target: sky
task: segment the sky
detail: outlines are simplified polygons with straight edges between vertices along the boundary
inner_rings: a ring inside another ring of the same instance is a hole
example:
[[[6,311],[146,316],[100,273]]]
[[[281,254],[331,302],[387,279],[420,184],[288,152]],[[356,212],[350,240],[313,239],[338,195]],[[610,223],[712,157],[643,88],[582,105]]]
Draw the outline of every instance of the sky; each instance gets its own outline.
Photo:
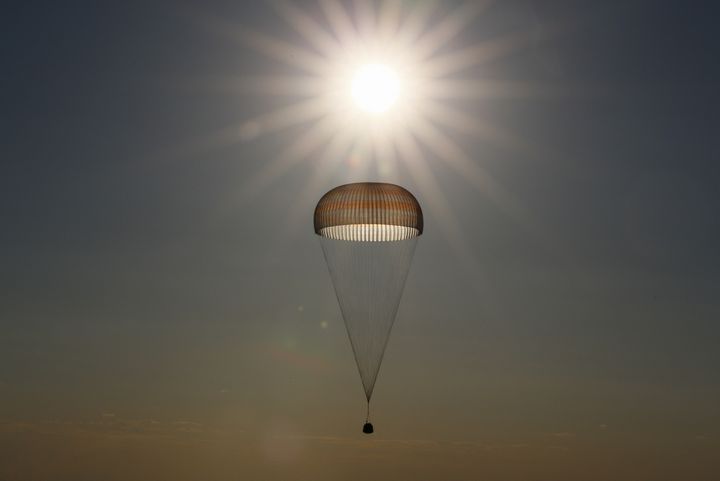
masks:
[[[523,42],[456,75],[502,87],[473,99],[461,98],[449,83],[440,103],[494,128],[486,136],[456,122],[453,129],[433,110],[424,119],[445,134],[443,147],[419,134],[417,156],[398,154],[392,164],[361,143],[329,160],[320,147],[279,164],[313,126],[312,118],[269,129],[266,115],[299,101],[286,93],[267,96],[248,88],[248,77],[297,75],[304,57],[280,61],[241,34],[249,29],[312,53],[316,47],[287,23],[272,4],[260,2],[13,2],[3,10],[0,39],[0,480],[379,480],[712,480],[720,470],[720,349],[720,188],[719,8],[712,2],[595,2],[510,0],[488,4],[434,54],[439,55],[517,35]],[[408,187],[424,208],[425,223],[373,397],[373,436],[361,434],[365,398],[311,216],[318,198],[338,184],[384,180]],[[425,27],[428,32],[461,4],[441,1]],[[333,35],[319,3],[294,3]],[[363,2],[341,4],[359,31]],[[421,7],[424,2],[403,2],[405,13]]]

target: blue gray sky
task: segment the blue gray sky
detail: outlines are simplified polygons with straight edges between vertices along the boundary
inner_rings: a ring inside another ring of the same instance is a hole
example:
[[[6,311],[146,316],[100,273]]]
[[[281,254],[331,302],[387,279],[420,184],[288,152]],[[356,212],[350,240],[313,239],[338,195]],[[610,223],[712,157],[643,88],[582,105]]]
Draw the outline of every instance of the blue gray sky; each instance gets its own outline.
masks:
[[[251,75],[295,75],[298,69],[270,57],[232,34],[247,27],[312,51],[269,4],[233,2],[15,2],[3,9],[0,52],[0,480],[21,480],[372,479],[605,480],[615,479],[710,480],[717,476],[719,447],[720,191],[720,121],[718,8],[711,2],[534,2],[514,0],[492,3],[437,54],[525,32],[531,40],[465,72],[464,76],[524,89],[473,100],[448,98],[446,105],[508,134],[506,138],[480,136],[429,118],[492,184],[478,184],[418,139],[424,163],[404,157],[387,171],[371,149],[356,148],[328,171],[313,151],[287,169],[266,176],[268,166],[312,126],[310,121],[247,136],[248,122],[291,101],[287,97],[254,95],[232,86]],[[365,180],[394,182],[412,190],[425,210],[425,224],[372,402],[376,435],[363,437],[364,396],[320,246],[312,228],[312,213],[319,196],[338,184]],[[327,28],[316,2],[295,3]],[[459,4],[442,1],[427,29]],[[438,188],[430,192],[419,179],[430,177]],[[408,12],[423,2],[402,2]]]

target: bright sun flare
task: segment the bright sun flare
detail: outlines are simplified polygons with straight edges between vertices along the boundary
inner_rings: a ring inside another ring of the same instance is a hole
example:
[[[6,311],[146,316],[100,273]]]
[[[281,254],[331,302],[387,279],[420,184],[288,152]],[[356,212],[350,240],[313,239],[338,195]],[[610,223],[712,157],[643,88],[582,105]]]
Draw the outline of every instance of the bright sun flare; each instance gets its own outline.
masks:
[[[301,166],[312,173],[303,191],[308,195],[306,202],[297,202],[288,218],[301,220],[305,206],[315,204],[317,192],[326,190],[331,178],[362,180],[392,180],[400,178],[434,200],[427,205],[443,223],[443,230],[458,251],[469,255],[470,248],[464,243],[459,220],[454,217],[449,201],[433,175],[430,162],[439,162],[466,180],[517,219],[526,219],[522,206],[485,170],[477,155],[465,149],[460,140],[472,137],[474,144],[530,152],[527,144],[481,115],[477,103],[532,94],[531,84],[497,81],[485,65],[538,42],[537,36],[525,30],[502,32],[469,45],[463,42],[464,31],[470,27],[477,33],[487,21],[481,16],[493,2],[471,0],[406,2],[395,0],[318,0],[313,7],[301,7],[312,2],[279,0],[270,2],[289,28],[303,39],[290,41],[252,28],[235,25],[220,17],[208,18],[210,28],[253,49],[282,66],[284,74],[248,74],[209,79],[208,84],[238,93],[272,98],[267,110],[207,136],[191,146],[200,149],[250,140],[284,131],[295,130],[293,140],[244,183],[243,192],[259,193],[282,176]]]
[[[381,113],[385,112],[393,106],[397,100],[400,93],[400,81],[398,75],[388,66],[381,64],[369,64],[361,66],[355,73],[352,82],[352,97],[356,105],[362,110],[371,113]]]

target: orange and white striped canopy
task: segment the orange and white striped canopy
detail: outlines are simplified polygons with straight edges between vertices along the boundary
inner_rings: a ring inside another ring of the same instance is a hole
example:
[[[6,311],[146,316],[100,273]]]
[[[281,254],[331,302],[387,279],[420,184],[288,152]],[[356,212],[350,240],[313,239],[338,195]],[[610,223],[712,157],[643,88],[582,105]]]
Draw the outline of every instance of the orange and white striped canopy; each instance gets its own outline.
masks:
[[[314,215],[314,225],[316,234],[326,238],[355,241],[395,241],[413,238],[423,234],[423,216],[421,208],[415,197],[407,190],[397,185],[386,183],[364,182],[343,185],[335,188],[326,193],[317,204]]]

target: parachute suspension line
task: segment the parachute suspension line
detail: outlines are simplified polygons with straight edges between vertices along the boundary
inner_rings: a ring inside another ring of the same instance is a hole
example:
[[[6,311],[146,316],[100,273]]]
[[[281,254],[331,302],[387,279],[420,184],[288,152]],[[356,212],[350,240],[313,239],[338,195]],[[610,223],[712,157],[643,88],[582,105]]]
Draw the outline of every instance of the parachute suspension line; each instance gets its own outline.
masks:
[[[364,270],[367,274],[367,291],[369,294],[366,301],[367,321],[367,326],[373,326],[373,306],[374,300],[372,295],[373,291],[373,287],[372,283],[374,275],[374,264],[372,256],[368,255],[363,256],[364,264]],[[374,382],[367,395],[368,418],[369,416],[369,405],[374,387]]]
[[[367,406],[366,421],[364,422],[368,423],[369,422],[370,404],[369,400],[368,399]]]

